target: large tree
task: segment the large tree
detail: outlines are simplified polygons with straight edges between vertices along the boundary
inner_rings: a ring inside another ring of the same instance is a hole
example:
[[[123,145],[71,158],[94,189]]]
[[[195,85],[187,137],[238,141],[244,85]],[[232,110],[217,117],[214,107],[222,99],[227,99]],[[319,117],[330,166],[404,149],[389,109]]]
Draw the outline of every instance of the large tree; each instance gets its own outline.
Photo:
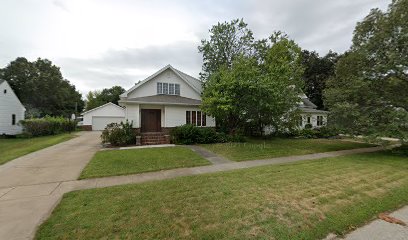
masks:
[[[120,86],[114,86],[110,88],[105,88],[101,91],[95,90],[97,91],[91,91],[87,94],[86,99],[87,97],[86,104],[86,110],[89,110],[107,103],[110,102],[117,104],[120,99],[120,95],[125,92],[125,89]]]
[[[262,48],[259,55],[243,54],[236,57],[232,62],[230,66],[224,65],[219,69],[211,74],[204,88],[202,108],[206,113],[216,118],[217,124],[221,124],[228,132],[233,133],[247,126],[255,126],[257,132],[262,133],[263,127],[269,125],[273,127],[276,131],[282,131],[294,127],[297,117],[296,107],[299,101],[299,92],[303,70],[301,64],[301,50],[294,42],[283,35],[275,34],[268,40],[263,41]]]
[[[330,51],[324,57],[320,57],[318,53],[314,51],[302,50],[302,62],[305,70],[303,76],[304,85],[303,90],[309,99],[315,104],[316,104],[318,109],[327,109],[324,105],[323,96],[323,92],[326,86],[326,83],[329,78],[334,76],[335,65],[338,58],[338,54],[334,52]]]
[[[203,62],[202,71],[200,74],[201,79],[205,81],[208,79],[211,74],[215,72],[223,66],[227,68],[231,66],[235,58],[241,55],[249,55],[252,51],[254,40],[252,31],[249,29],[247,24],[241,19],[236,19],[229,22],[218,23],[209,30],[210,34],[209,40],[205,39],[201,41],[201,46],[198,47],[199,52],[203,54]]]
[[[357,24],[354,34],[352,47],[339,61],[336,66],[335,77],[328,82],[328,87],[325,92],[326,102],[331,111],[331,122],[345,131],[353,134],[382,135],[388,135],[407,140],[408,136],[408,29],[408,0],[394,0],[389,6],[388,10],[384,12],[378,9],[373,9],[363,21]]]
[[[0,78],[7,80],[20,100],[27,109],[26,113],[28,117],[39,117],[47,115],[56,116],[69,116],[73,113],[79,113],[82,109],[84,105],[81,95],[69,81],[64,79],[58,66],[53,65],[50,60],[38,58],[36,61],[30,62],[26,58],[20,57],[8,64],[5,68],[0,71]]]

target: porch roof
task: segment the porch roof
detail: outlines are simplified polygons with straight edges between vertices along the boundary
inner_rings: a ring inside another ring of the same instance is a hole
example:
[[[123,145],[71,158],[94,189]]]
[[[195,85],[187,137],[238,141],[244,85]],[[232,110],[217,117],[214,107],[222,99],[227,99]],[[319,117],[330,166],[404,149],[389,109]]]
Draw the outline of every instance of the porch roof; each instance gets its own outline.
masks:
[[[140,103],[157,104],[161,104],[182,105],[190,105],[197,106],[201,105],[201,100],[193,99],[179,96],[175,95],[153,95],[155,96],[150,96],[134,98],[130,98],[125,100],[120,100],[119,103]]]

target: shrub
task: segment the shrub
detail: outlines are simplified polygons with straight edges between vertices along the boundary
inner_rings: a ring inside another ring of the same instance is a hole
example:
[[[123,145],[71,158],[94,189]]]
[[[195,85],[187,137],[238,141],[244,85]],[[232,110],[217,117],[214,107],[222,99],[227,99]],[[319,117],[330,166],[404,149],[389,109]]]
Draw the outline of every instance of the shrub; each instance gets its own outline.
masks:
[[[403,156],[407,156],[408,158],[408,144],[404,144],[400,146],[392,149],[391,151],[395,154],[397,154]]]
[[[193,125],[188,124],[173,128],[170,134],[171,134],[173,142],[179,144],[205,144],[223,142],[239,141],[240,142],[245,141],[245,138],[241,135],[228,135],[224,133],[219,133],[214,130],[216,129],[205,127],[197,127]]]
[[[323,126],[324,127],[310,129],[308,128],[301,129],[297,131],[293,134],[297,134],[298,137],[307,138],[329,138],[337,136],[339,133],[337,129],[331,127]]]
[[[114,146],[123,146],[133,144],[137,143],[136,142],[136,134],[133,129],[133,122],[129,122],[127,119],[125,123],[122,122],[118,124],[119,123],[112,123],[108,124],[106,128],[103,131],[101,137],[103,143],[109,143]]]
[[[30,136],[40,136],[53,135],[66,132],[70,132],[75,131],[77,122],[72,120],[61,117],[50,117],[48,116],[43,118],[38,118],[28,119],[20,121],[20,123],[23,127],[24,133]]]

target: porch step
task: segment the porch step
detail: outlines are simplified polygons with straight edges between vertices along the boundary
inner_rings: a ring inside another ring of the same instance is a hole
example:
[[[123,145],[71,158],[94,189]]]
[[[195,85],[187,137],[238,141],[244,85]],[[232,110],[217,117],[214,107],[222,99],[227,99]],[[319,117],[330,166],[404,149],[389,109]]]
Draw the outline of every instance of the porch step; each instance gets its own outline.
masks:
[[[166,144],[170,144],[170,136],[162,132],[153,132],[151,133],[141,133],[141,144],[144,145],[149,145]]]

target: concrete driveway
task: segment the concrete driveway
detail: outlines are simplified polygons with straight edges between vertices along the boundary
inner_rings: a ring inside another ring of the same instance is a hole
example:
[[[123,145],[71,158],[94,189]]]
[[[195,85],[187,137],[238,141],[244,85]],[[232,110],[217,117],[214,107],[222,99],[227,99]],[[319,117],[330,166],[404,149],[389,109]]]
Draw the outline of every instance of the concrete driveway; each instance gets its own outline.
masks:
[[[0,239],[6,239],[10,240],[19,239],[30,239],[34,236],[36,226],[49,215],[52,210],[61,198],[62,194],[52,194],[62,182],[76,180],[95,152],[99,150],[100,146],[100,132],[79,132],[80,136],[65,142],[50,147],[21,157],[0,166]]]

